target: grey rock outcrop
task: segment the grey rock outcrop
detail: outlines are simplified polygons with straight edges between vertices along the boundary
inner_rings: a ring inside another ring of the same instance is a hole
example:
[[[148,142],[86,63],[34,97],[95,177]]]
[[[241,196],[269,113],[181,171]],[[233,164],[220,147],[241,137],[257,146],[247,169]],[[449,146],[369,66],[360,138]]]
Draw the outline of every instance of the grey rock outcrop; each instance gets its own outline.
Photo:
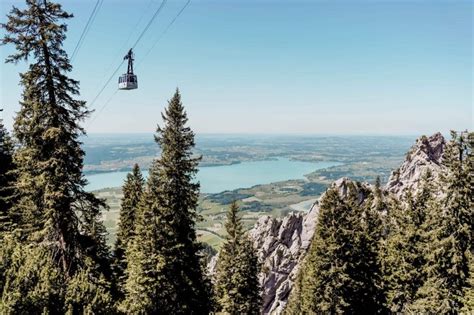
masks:
[[[292,285],[292,281],[290,276],[293,272],[303,253],[302,245],[302,238],[304,215],[300,213],[292,213],[283,218],[273,218],[269,216],[264,216],[259,219],[255,226],[250,232],[250,236],[254,241],[254,245],[258,250],[258,254],[259,258],[262,263],[262,271],[259,278],[262,289],[263,307],[263,313],[281,312],[290,292]]]
[[[423,136],[417,139],[415,144],[412,147],[407,154],[406,159],[399,168],[393,171],[385,187],[385,190],[398,196],[402,195],[405,190],[410,189],[416,189],[423,174],[429,169],[433,174],[438,175],[442,167],[441,163],[442,157],[446,144],[444,137],[439,132],[429,137]]]
[[[286,304],[298,272],[300,265],[308,250],[316,228],[319,211],[319,201],[324,197],[324,193],[307,213],[292,213],[282,218],[273,218],[269,216],[260,217],[257,223],[249,233],[258,252],[259,259],[262,263],[262,271],[259,278],[262,289],[263,309],[264,314],[281,314]],[[411,188],[416,189],[423,173],[429,168],[435,176],[442,170],[441,159],[447,142],[439,132],[429,137],[421,136],[407,154],[406,159],[398,169],[393,171],[384,189],[387,193],[391,193],[400,196],[405,189]],[[337,188],[342,197],[347,196],[349,183],[353,183],[349,178],[341,178],[331,185]],[[365,199],[371,188],[370,184],[362,183],[357,186],[359,197],[361,202]],[[211,264],[215,266],[216,259]]]
[[[259,258],[263,265],[259,279],[262,288],[263,308],[263,314],[280,314],[283,310],[286,304],[298,272],[300,264],[309,248],[316,227],[319,210],[319,202],[315,202],[312,206],[309,212],[305,214],[299,213],[292,213],[283,218],[273,218],[269,216],[264,216],[259,219],[255,226],[250,232],[250,236],[254,241],[254,245],[258,252]],[[348,184],[353,182],[347,178],[341,178],[333,183],[332,186],[337,188],[342,197],[346,196],[348,192]],[[362,183],[358,189],[361,202],[366,198],[370,185]]]

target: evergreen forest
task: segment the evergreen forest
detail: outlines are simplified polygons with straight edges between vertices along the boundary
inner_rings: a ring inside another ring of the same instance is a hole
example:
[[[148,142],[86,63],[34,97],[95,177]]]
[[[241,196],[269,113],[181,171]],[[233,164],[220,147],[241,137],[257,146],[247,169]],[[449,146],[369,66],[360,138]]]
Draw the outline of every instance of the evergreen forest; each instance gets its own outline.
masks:
[[[26,0],[25,9],[13,7],[2,27],[5,33],[0,43],[14,48],[15,52],[5,58],[7,63],[27,62],[28,67],[20,74],[21,102],[10,133],[0,119],[0,314],[262,314],[262,288],[260,280],[263,271],[261,258],[251,236],[243,225],[238,202],[233,201],[226,209],[225,240],[216,256],[210,257],[208,245],[198,241],[195,224],[201,219],[197,211],[200,186],[195,179],[201,157],[194,154],[195,133],[191,130],[180,89],[173,92],[157,124],[154,140],[160,150],[145,179],[137,163],[124,181],[117,238],[112,247],[107,243],[102,214],[107,208],[106,202],[85,189],[87,182],[83,173],[84,155],[80,138],[85,135],[84,124],[91,113],[85,101],[81,100],[79,82],[70,76],[73,64],[63,46],[71,13],[53,1]],[[295,262],[300,267],[283,313],[288,314],[472,314],[474,310],[474,209],[473,204],[474,134],[466,131],[452,134],[444,149],[440,173],[424,172],[418,186],[397,195],[385,191],[379,179],[374,185],[346,180],[344,192],[333,185],[320,197],[318,218],[311,244],[303,260]]]

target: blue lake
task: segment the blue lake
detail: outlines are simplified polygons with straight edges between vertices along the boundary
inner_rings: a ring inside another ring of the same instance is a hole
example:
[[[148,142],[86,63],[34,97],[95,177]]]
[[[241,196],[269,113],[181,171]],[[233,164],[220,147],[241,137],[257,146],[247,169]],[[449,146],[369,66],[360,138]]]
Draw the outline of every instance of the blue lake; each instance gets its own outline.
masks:
[[[201,192],[206,193],[218,193],[227,190],[232,190],[240,188],[246,188],[261,184],[266,184],[293,179],[303,179],[305,175],[317,170],[341,164],[337,162],[311,162],[293,161],[286,158],[280,158],[276,160],[245,162],[238,164],[220,166],[200,167],[197,175],[197,179],[201,185]],[[85,176],[89,182],[86,189],[90,191],[104,188],[115,187],[120,187],[126,178],[127,172],[109,172]],[[144,176],[148,177],[148,172],[144,170]]]

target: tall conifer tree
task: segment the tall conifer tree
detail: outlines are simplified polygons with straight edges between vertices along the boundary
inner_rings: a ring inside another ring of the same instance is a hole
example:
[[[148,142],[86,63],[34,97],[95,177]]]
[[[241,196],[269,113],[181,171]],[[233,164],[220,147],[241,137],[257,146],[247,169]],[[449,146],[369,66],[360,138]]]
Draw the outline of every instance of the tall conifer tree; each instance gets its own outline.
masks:
[[[469,274],[468,285],[464,291],[463,307],[462,311],[463,313],[474,312],[474,248],[471,243],[469,259]],[[471,179],[471,190],[473,185],[472,178],[474,178],[474,131],[468,134],[469,151],[468,158],[469,171],[469,175]],[[474,232],[474,227],[471,227],[471,235],[471,239],[474,239],[474,235],[472,235]],[[471,193],[471,206],[474,197]],[[471,219],[471,222],[474,222],[474,219]],[[474,213],[470,214],[474,215]]]
[[[473,218],[474,212],[472,202],[473,190],[471,182],[471,164],[469,160],[471,153],[465,137],[452,132],[453,139],[446,147],[443,157],[443,164],[445,168],[440,177],[442,197],[436,208],[432,212],[431,224],[434,228],[430,235],[429,246],[427,250],[427,280],[417,293],[417,298],[411,307],[416,312],[427,312],[441,314],[451,314],[460,312],[464,303],[464,295],[469,285],[469,256],[472,249]]]
[[[98,310],[111,301],[107,291],[108,284],[105,275],[111,275],[108,269],[108,250],[105,244],[105,229],[100,220],[100,212],[103,202],[83,190],[86,183],[82,173],[84,155],[79,138],[85,131],[78,125],[89,113],[85,107],[85,102],[75,98],[79,93],[78,81],[69,78],[67,74],[72,68],[67,55],[62,46],[67,28],[63,21],[72,17],[60,5],[47,0],[26,0],[26,6],[23,10],[13,6],[6,23],[1,25],[6,31],[1,44],[12,44],[17,51],[6,58],[6,62],[31,61],[28,70],[21,74],[21,84],[24,88],[20,111],[15,119],[14,132],[19,144],[15,157],[18,177],[17,184],[19,199],[13,210],[21,216],[19,229],[21,242],[19,252],[23,253],[17,264],[12,264],[12,269],[7,272],[15,281],[8,282],[10,286],[4,288],[3,295],[8,302],[7,312],[26,310],[31,313],[44,312],[85,311],[85,304],[91,310]],[[37,292],[43,292],[40,299]]]
[[[377,256],[379,236],[381,230],[379,217],[371,201],[368,205],[361,204],[360,194],[366,194],[363,187],[353,183],[348,183],[348,196],[341,197],[336,187],[329,188],[322,199],[316,230],[310,249],[301,268],[297,281],[297,286],[291,296],[285,312],[290,314],[311,313],[333,313],[374,314],[383,311],[383,297],[378,289],[380,282],[380,268]]]
[[[13,161],[13,143],[8,133],[3,124],[3,120],[0,118],[0,245],[0,295],[3,290],[3,288],[6,278],[5,279],[6,272],[11,262],[10,256],[12,252],[11,237],[7,236],[7,233],[13,229],[15,221],[11,209],[14,203],[14,197],[15,193],[14,186],[15,179],[14,174],[15,167]]]
[[[428,235],[432,227],[431,226],[428,219],[432,210],[434,199],[434,189],[433,184],[434,178],[429,170],[423,176],[419,189],[413,197],[411,190],[407,192],[403,202],[394,202],[390,212],[391,225],[383,253],[384,275],[387,287],[387,303],[388,307],[392,312],[401,313],[410,312],[410,306],[415,299],[415,295],[426,279],[426,269],[425,249],[428,244]]]
[[[139,167],[138,164],[135,164],[131,173],[128,174],[122,189],[123,193],[123,198],[121,203],[120,216],[114,254],[116,268],[117,278],[120,286],[124,281],[124,273],[127,266],[126,250],[129,243],[135,234],[135,229],[138,205],[142,195],[145,182]]]
[[[0,241],[1,243],[2,233],[11,229],[13,223],[11,209],[14,203],[14,185],[15,179],[14,175],[15,167],[13,160],[13,142],[3,124],[3,120],[0,118]]]
[[[230,314],[260,314],[261,302],[258,278],[259,268],[258,260],[252,243],[244,233],[242,222],[238,214],[239,209],[235,200],[231,205],[227,214],[227,219],[225,225],[227,234],[226,239],[220,251],[217,265],[216,282],[215,289],[218,306],[218,311]]]
[[[386,204],[383,197],[383,192],[380,187],[380,182],[370,191],[365,191],[366,187],[358,187],[360,199],[360,194],[367,196],[361,205],[359,200],[355,203],[355,196],[352,198],[353,209],[359,209],[353,213],[358,221],[360,229],[355,231],[356,240],[355,245],[355,255],[353,259],[353,267],[354,279],[361,285],[356,289],[357,293],[353,309],[357,313],[385,313],[385,289],[383,285],[382,263],[380,257],[380,252],[383,245],[382,240],[384,235],[383,214],[386,210]]]
[[[461,309],[461,313],[464,314],[469,314],[469,312],[473,312],[474,310],[474,255],[472,251],[472,249],[469,255],[469,275],[468,284],[465,288],[463,294],[463,308]]]
[[[155,140],[162,150],[161,157],[153,162],[145,191],[139,206],[136,241],[132,241],[127,257],[129,261],[125,300],[122,304],[123,309],[135,313],[184,314],[203,314],[209,312],[210,302],[208,289],[201,266],[199,251],[201,247],[197,241],[195,229],[196,210],[199,193],[199,184],[193,181],[200,158],[193,157],[194,134],[186,124],[188,119],[181,101],[180,93],[177,89],[163,115],[164,127],[158,127]]]

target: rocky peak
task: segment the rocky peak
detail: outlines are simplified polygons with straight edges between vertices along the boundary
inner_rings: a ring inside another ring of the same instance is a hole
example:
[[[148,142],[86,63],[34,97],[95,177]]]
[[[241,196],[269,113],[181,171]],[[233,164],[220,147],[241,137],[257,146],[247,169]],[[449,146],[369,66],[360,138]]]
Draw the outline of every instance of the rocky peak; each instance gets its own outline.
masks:
[[[263,313],[268,314],[272,313],[278,314],[283,311],[297,275],[299,265],[308,250],[315,231],[319,209],[319,201],[324,195],[313,205],[307,214],[297,213],[291,213],[287,216],[283,218],[273,218],[269,216],[264,216],[259,219],[255,226],[250,232],[250,236],[254,241],[254,245],[258,250],[259,258],[263,265],[259,280],[263,290],[262,294],[263,300]],[[369,184],[359,184],[354,182],[347,178],[341,178],[333,183],[332,186],[337,188],[341,197],[345,197],[349,192],[350,187],[356,187],[361,202],[365,199],[370,188]]]
[[[397,169],[393,171],[385,187],[386,191],[393,193],[399,196],[408,188],[416,189],[423,174],[429,169],[435,174],[438,174],[442,167],[441,163],[442,157],[446,144],[444,137],[439,132],[429,137],[423,136],[417,139],[416,142],[407,153],[406,158],[402,165]]]
[[[263,307],[263,313],[282,312],[284,305],[281,301],[286,301],[290,292],[292,283],[289,277],[299,260],[302,253],[301,251],[303,224],[304,215],[300,213],[291,213],[283,218],[273,218],[269,216],[264,216],[259,219],[255,226],[250,232],[250,236],[254,241],[254,245],[258,250],[258,254],[259,258],[262,263],[262,271],[259,277],[260,283],[262,287]]]
[[[249,233],[258,252],[259,259],[262,263],[262,271],[259,278],[262,289],[263,309],[263,314],[279,314],[283,312],[298,272],[299,267],[307,252],[315,231],[319,212],[319,201],[324,197],[324,193],[306,214],[298,213],[291,213],[283,218],[273,218],[269,216],[264,216],[260,218],[254,227]],[[445,139],[439,132],[429,137],[420,137],[408,153],[405,161],[397,170],[393,171],[385,188],[387,192],[399,195],[408,187],[416,189],[422,174],[429,168],[436,177],[442,167],[441,161],[446,143]],[[345,177],[333,182],[332,187],[336,187],[341,197],[346,197],[353,186],[356,190],[362,203],[372,188],[368,183],[356,183]],[[214,269],[216,257],[210,265],[210,270]]]

